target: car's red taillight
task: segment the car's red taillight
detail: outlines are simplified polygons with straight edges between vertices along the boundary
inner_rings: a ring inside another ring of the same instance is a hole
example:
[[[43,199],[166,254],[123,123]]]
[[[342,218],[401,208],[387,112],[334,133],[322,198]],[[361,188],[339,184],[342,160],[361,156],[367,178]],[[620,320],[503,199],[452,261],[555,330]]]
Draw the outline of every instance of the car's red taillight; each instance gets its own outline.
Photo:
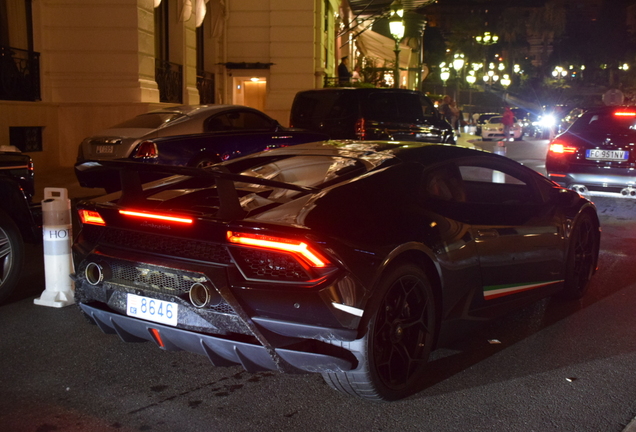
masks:
[[[355,128],[355,132],[358,140],[364,140],[365,138],[366,133],[365,124],[365,120],[364,118],[360,118],[356,121]]]
[[[89,224],[94,225],[105,226],[106,224],[104,220],[98,212],[89,210],[82,209],[78,211],[81,222],[84,224]]]
[[[301,284],[311,286],[323,280],[325,276],[335,270],[335,266],[322,254],[306,242],[292,239],[249,233],[227,231],[227,241],[235,246],[232,250],[232,254],[239,269],[245,278],[252,280]]]
[[[180,216],[176,216],[163,214],[139,211],[125,210],[119,210],[119,213],[123,215],[133,217],[145,219],[160,220],[169,222],[173,222],[185,224],[193,224],[193,219],[188,217]]]
[[[132,158],[158,158],[158,152],[157,147],[155,143],[151,141],[143,141],[139,146]]]
[[[273,250],[292,253],[301,258],[312,267],[320,268],[328,266],[328,261],[304,242],[276,237],[265,236],[256,234],[240,233],[228,231],[227,236],[230,243],[238,244],[242,245],[260,247]]]
[[[636,117],[636,111],[628,110],[619,110],[614,112],[614,116],[623,117]]]
[[[550,144],[549,152],[555,154],[574,154],[579,149],[576,147],[568,144],[564,142],[559,141],[555,141]]]

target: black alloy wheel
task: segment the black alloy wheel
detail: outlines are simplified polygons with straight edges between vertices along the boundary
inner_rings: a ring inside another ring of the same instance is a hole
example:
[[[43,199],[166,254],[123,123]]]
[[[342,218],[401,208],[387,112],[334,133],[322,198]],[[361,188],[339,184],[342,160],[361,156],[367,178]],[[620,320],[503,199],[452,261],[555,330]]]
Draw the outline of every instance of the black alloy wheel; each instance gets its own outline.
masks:
[[[433,291],[427,276],[419,267],[410,264],[406,264],[392,269],[382,280],[377,290],[383,297],[368,324],[366,336],[356,342],[361,343],[360,352],[362,357],[358,368],[349,372],[322,374],[331,387],[342,392],[372,400],[397,400],[408,396],[419,390],[426,368],[436,332],[436,309]]]
[[[594,272],[597,256],[599,237],[599,231],[589,214],[583,212],[570,233],[570,241],[566,263],[564,289],[558,293],[558,297],[569,300],[576,300],[581,298],[586,292],[591,278]]]
[[[14,290],[19,280],[24,260],[24,245],[22,237],[18,228],[12,219],[4,212],[0,210],[0,302],[4,301]]]

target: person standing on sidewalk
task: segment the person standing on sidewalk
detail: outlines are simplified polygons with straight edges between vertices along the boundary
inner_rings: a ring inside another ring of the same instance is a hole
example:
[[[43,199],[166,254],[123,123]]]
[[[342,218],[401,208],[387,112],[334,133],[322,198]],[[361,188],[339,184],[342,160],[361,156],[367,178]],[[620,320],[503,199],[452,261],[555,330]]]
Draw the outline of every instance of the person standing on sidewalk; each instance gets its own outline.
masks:
[[[508,140],[513,141],[514,137],[510,136],[511,132],[512,125],[514,124],[514,114],[511,110],[509,106],[506,106],[502,118],[504,141]]]
[[[345,85],[350,84],[352,75],[348,68],[348,56],[341,57],[341,62],[337,68],[339,83],[341,85]]]

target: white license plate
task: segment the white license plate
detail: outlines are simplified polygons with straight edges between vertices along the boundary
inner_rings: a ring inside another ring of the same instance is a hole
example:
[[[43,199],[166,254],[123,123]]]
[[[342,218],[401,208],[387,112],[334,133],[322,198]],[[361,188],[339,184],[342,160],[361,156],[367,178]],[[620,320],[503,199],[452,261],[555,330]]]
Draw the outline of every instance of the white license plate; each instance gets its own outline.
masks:
[[[99,154],[110,154],[114,152],[114,148],[113,145],[100,145],[96,146],[96,153]]]
[[[149,298],[128,293],[127,296],[127,315],[169,325],[177,326],[178,304],[151,298]]]
[[[627,160],[629,156],[629,152],[621,150],[608,150],[592,149],[588,149],[586,153],[586,158],[596,160],[620,161]]]

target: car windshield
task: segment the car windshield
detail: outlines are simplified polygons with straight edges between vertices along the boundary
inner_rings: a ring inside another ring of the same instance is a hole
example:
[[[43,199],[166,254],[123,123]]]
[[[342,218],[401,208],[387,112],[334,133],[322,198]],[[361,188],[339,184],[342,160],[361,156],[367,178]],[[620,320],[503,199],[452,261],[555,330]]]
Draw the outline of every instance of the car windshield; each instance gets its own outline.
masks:
[[[143,114],[123,122],[112,127],[112,129],[129,128],[157,129],[179,118],[184,117],[184,114],[174,113],[149,113],[147,114]]]
[[[502,123],[502,117],[491,117],[488,122],[492,124],[497,123]]]
[[[585,113],[573,123],[569,130],[572,132],[595,132],[595,131],[607,133],[628,133],[632,134],[636,133],[636,110],[614,110],[616,111],[596,112],[589,112]]]

